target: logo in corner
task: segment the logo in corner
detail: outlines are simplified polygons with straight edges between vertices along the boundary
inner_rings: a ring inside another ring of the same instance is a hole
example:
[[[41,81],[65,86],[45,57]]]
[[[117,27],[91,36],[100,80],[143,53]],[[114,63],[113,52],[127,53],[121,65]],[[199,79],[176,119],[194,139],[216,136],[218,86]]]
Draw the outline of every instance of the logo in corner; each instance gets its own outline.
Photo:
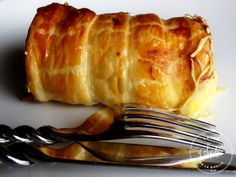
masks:
[[[208,142],[209,143],[205,143],[204,147],[199,148],[195,149],[197,148],[193,146],[190,147],[190,157],[192,158],[197,156],[200,160],[201,159],[199,164],[198,166],[198,170],[204,173],[210,174],[214,174],[222,172],[223,170],[227,168],[230,163],[232,159],[232,155],[228,155],[223,158],[220,156],[224,154],[224,152],[220,147],[214,146],[213,146],[211,142],[215,140],[217,141],[219,140],[215,137],[210,137],[205,134],[207,133],[203,133],[196,136],[198,137],[194,139],[193,143],[202,143],[202,139],[204,139],[204,142]],[[228,154],[233,154],[233,147],[230,141],[224,134],[220,133],[220,138],[223,143],[224,141],[224,150],[225,148]]]

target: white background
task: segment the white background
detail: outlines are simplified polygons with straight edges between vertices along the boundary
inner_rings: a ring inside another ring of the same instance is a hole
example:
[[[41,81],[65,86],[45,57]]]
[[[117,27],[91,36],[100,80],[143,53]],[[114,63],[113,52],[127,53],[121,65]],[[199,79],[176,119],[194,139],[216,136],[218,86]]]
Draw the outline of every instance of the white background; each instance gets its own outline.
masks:
[[[218,130],[223,134],[223,139],[226,143],[226,149],[230,152],[230,146],[236,154],[236,140],[235,136],[236,130],[236,78],[236,59],[235,55],[236,49],[236,0],[133,0],[87,0],[71,1],[67,0],[68,3],[78,8],[86,7],[91,9],[98,13],[103,13],[123,11],[129,12],[135,14],[152,12],[157,14],[162,18],[168,18],[176,16],[182,16],[186,14],[197,14],[202,16],[208,20],[213,36],[214,41],[215,60],[218,76],[218,84],[227,90],[217,98],[214,103],[214,116],[210,121],[216,125]],[[38,7],[46,5],[53,1],[46,0],[36,1],[28,0],[0,0],[0,124],[5,124],[14,127],[25,124],[37,127],[48,124],[60,127],[67,127],[74,126],[79,123],[86,117],[97,109],[94,107],[88,108],[55,103],[29,103],[19,101],[20,90],[19,83],[25,75],[22,68],[24,64],[24,43],[27,33],[28,28],[35,14]],[[168,170],[137,168],[114,167],[87,165],[70,164],[40,164],[26,168],[14,168],[8,167],[0,168],[0,176],[36,177],[53,176],[59,177],[64,176],[95,176],[100,177],[111,176],[197,176],[204,176],[205,174],[198,172],[187,171],[187,172]],[[216,176],[224,176],[228,174],[221,173]],[[65,1],[56,1],[63,3]],[[21,82],[22,86],[25,83]]]

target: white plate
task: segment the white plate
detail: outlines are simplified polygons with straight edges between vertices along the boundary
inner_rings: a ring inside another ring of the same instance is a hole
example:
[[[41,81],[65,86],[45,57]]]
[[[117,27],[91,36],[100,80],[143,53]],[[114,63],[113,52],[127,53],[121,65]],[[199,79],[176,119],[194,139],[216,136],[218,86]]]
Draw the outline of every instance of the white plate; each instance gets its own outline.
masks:
[[[98,13],[102,13],[124,11],[134,14],[153,12],[158,14],[161,18],[169,18],[175,16],[181,16],[186,14],[198,14],[208,19],[213,36],[214,41],[215,61],[218,73],[219,85],[225,88],[230,88],[217,98],[214,104],[214,117],[211,121],[217,126],[219,131],[223,134],[224,141],[230,141],[230,148],[227,144],[226,148],[229,152],[231,146],[234,152],[236,152],[235,123],[236,113],[235,107],[236,103],[236,64],[235,53],[236,49],[235,45],[236,37],[236,1],[232,0],[196,0],[190,0],[186,1],[182,0],[135,0],[122,0],[118,1],[112,0],[89,0],[71,1],[67,0],[68,3],[78,8],[85,7],[92,9]],[[24,42],[28,28],[35,14],[37,8],[52,2],[48,0],[37,1],[17,0],[0,0],[0,124],[6,124],[12,127],[27,124],[36,127],[47,124],[53,125],[59,127],[73,126],[81,121],[96,109],[62,104],[50,103],[43,104],[22,102],[18,100],[19,92],[18,82],[23,72],[18,68],[22,68],[24,60]],[[27,168],[0,168],[1,176],[56,176],[58,177],[67,175],[74,176],[114,176],[159,176],[175,176],[184,174],[181,171],[150,169],[127,168],[121,167],[112,167],[88,165],[68,164],[56,164],[48,165],[42,164]],[[202,173],[185,172],[186,175],[206,175]],[[63,3],[65,1],[57,1]]]

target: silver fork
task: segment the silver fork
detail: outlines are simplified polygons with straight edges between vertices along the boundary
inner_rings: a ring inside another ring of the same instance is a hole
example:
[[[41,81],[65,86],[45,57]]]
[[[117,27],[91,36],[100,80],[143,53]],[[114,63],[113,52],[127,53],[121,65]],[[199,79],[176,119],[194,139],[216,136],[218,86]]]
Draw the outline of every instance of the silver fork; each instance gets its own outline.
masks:
[[[60,142],[66,143],[66,142],[89,141],[97,141],[121,143],[151,145],[171,147],[180,147],[203,148],[213,150],[217,149],[220,151],[224,151],[219,147],[224,144],[218,140],[220,134],[215,130],[215,126],[209,123],[198,120],[185,117],[142,105],[130,104],[126,104],[124,105],[116,105],[113,107],[108,107],[95,113],[86,120],[83,124],[73,128],[57,128],[50,126],[45,126],[35,129],[26,125],[20,126],[13,129],[5,125],[0,125],[0,143],[5,144],[9,144],[18,142],[33,143],[45,145],[49,145]]]

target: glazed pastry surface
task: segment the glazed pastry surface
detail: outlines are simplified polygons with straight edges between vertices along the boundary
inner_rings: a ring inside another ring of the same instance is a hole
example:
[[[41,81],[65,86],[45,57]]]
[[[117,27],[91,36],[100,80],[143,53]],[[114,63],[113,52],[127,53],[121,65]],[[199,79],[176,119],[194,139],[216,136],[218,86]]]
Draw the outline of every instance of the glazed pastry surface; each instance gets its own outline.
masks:
[[[30,27],[26,41],[26,59],[27,85],[30,91],[38,101],[43,102],[54,100],[67,103],[76,104],[92,105],[97,103],[101,103],[109,106],[121,103],[137,103],[149,105],[168,110],[179,110],[186,115],[199,111],[202,107],[203,97],[210,97],[209,95],[215,91],[215,70],[213,60],[211,33],[205,20],[198,16],[190,17],[192,16],[178,17],[164,20],[154,14],[144,14],[133,16],[123,12],[97,15],[96,13],[88,9],[77,9],[66,4],[65,5],[54,3],[47,6],[39,8],[35,17]],[[195,96],[196,92],[201,96]],[[197,98],[202,100],[191,100]]]

